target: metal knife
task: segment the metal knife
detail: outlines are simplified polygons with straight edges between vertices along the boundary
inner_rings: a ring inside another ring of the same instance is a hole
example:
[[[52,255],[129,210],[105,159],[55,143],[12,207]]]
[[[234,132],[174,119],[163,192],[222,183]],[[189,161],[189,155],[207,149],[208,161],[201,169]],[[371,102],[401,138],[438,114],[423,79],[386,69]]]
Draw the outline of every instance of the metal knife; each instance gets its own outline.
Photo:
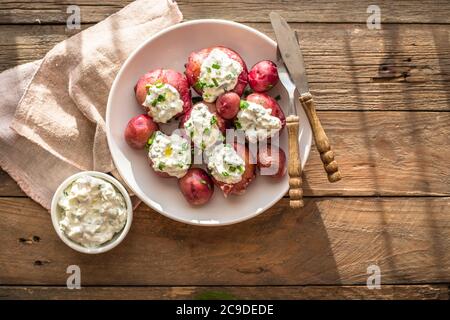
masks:
[[[274,29],[280,53],[292,79],[296,86],[299,93],[299,99],[310,122],[314,137],[316,147],[320,154],[329,182],[336,182],[342,179],[335,157],[334,153],[331,149],[329,141],[321,124],[316,112],[315,103],[309,89],[307,77],[302,54],[300,48],[296,35],[285,20],[277,12],[271,12],[270,17],[273,29]],[[289,125],[294,126],[294,117],[290,123],[288,119],[292,116],[290,114],[287,118],[287,125],[289,131]],[[298,116],[297,118],[297,129],[298,131]]]

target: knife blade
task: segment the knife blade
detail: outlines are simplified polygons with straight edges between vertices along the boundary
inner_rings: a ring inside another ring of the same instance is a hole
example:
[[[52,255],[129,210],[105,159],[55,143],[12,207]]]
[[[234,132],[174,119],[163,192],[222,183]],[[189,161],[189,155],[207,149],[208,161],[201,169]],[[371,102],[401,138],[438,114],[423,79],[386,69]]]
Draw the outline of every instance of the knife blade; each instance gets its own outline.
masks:
[[[302,55],[298,41],[297,34],[293,31],[285,20],[277,12],[270,12],[270,18],[275,34],[282,59],[300,95],[299,99],[308,118],[313,132],[316,147],[320,154],[321,159],[329,181],[334,182],[341,180],[341,175],[327,136],[322,126],[316,111],[314,99],[309,91],[307,76]],[[289,121],[290,115],[287,119],[288,130],[290,125],[294,126],[294,121]],[[298,116],[296,121],[298,122]]]
[[[295,32],[291,29],[287,22],[277,12],[271,12],[270,17],[271,23],[274,30],[281,56],[288,70],[290,75],[296,86],[300,94],[303,94],[309,92],[309,88],[307,76],[302,54]]]

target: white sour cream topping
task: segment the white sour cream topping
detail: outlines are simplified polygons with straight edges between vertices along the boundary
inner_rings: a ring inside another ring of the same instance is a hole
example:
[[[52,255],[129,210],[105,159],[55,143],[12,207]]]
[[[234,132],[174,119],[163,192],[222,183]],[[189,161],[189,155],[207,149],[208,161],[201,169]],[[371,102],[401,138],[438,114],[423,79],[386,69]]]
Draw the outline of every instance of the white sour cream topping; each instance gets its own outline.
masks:
[[[217,180],[222,182],[232,184],[237,183],[242,180],[242,176],[245,170],[245,161],[240,157],[232,146],[228,144],[220,144],[215,147],[208,154],[208,167],[213,177]]]
[[[214,102],[218,96],[224,93],[224,92],[233,90],[237,83],[239,76],[243,69],[240,63],[232,59],[225,53],[219,49],[213,49],[202,63],[200,72],[199,83],[203,90],[203,99],[207,102]]]
[[[241,104],[241,109],[237,115],[238,124],[240,124],[239,128],[244,130],[245,134],[249,141],[253,143],[259,140],[263,140],[273,136],[277,132],[282,128],[282,124],[280,119],[271,115],[271,110],[253,102],[243,101]]]
[[[154,121],[162,123],[166,123],[172,118],[179,113],[183,111],[183,102],[180,98],[179,92],[172,86],[165,83],[159,82],[148,86],[148,90],[144,105],[149,108],[148,114],[152,117]]]
[[[87,248],[94,248],[99,246],[112,239],[114,235],[122,230],[125,225],[127,218],[127,207],[123,195],[110,183],[102,179],[87,175],[77,179],[66,188],[58,202],[61,216],[59,223],[60,229],[72,240]]]
[[[191,148],[188,140],[176,134],[169,136],[159,131],[157,131],[150,146],[148,155],[152,162],[153,169],[156,171],[163,172],[175,177],[180,178],[184,176],[189,168],[191,163]]]
[[[191,111],[189,119],[185,122],[184,127],[187,133],[191,138],[194,144],[199,148],[205,150],[214,145],[218,141],[222,142],[224,138],[219,128],[217,123],[217,119],[214,114],[209,111],[208,106],[203,103],[197,103]]]

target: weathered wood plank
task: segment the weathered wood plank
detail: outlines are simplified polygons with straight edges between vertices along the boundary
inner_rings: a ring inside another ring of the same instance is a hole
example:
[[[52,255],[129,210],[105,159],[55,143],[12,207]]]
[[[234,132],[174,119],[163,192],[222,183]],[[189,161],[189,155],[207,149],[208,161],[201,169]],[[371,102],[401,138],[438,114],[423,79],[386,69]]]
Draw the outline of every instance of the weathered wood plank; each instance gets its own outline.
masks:
[[[319,115],[332,144],[343,176],[343,180],[332,185],[328,182],[318,154],[314,145],[304,172],[304,191],[306,196],[325,196],[329,195],[362,196],[384,195],[403,196],[419,195],[450,196],[450,166],[444,165],[449,157],[450,113],[444,112],[376,112],[320,112]],[[8,176],[3,174],[0,178],[0,196],[9,196],[22,195]]]
[[[212,18],[217,18],[248,22],[257,22],[268,21],[268,14],[274,10],[282,13],[285,18],[292,22],[351,22],[365,23],[370,15],[367,11],[368,6],[374,4],[372,0],[364,0],[356,2],[351,0],[331,1],[327,0],[311,1],[285,0],[272,0],[268,1],[254,0],[247,0],[243,2],[239,0],[177,0],[179,6],[186,20]],[[132,0],[112,0],[102,1],[94,4],[88,0],[52,1],[19,1],[1,0],[0,23],[65,23],[69,15],[66,8],[70,5],[78,5],[81,10],[81,18],[83,23],[95,23],[116,12]],[[382,23],[450,23],[450,18],[447,14],[450,10],[450,5],[448,1],[424,0],[400,1],[379,0],[375,3],[380,7]]]
[[[166,299],[174,300],[181,299],[211,300],[218,299],[244,299],[257,300],[261,299],[268,300],[285,299],[289,300],[306,299],[334,300],[347,299],[359,299],[370,300],[374,299],[393,300],[448,300],[448,285],[384,285],[378,290],[370,290],[365,286],[279,286],[237,287],[137,287],[83,287],[78,290],[70,290],[65,287],[45,287],[39,286],[25,287],[0,287],[0,299],[41,300],[73,300],[82,299],[105,300],[143,300]]]
[[[380,30],[368,30],[365,26],[344,24],[293,24],[294,29],[299,30],[312,92],[316,96],[319,110],[450,110],[450,30],[449,26],[429,25],[389,25]],[[57,43],[74,33],[67,33],[64,26],[3,26],[0,30],[0,70],[41,58]],[[273,37],[273,32],[269,24],[249,24]]]
[[[341,284],[345,285],[366,284],[368,266],[375,264],[381,268],[381,284],[425,284],[450,282],[450,198],[408,198],[316,199],[306,198],[304,211],[293,212],[288,210],[288,202],[286,198],[257,218],[236,225],[223,227],[197,227],[174,222],[142,205],[136,212],[130,233],[122,244],[110,252],[95,256],[80,254],[65,246],[54,231],[48,213],[29,199],[23,198],[0,199],[0,283],[4,285],[56,285],[65,286],[67,276],[66,269],[69,265],[78,265],[81,269],[82,285],[88,286],[119,285],[230,285],[294,285]]]
[[[25,196],[25,195],[14,180],[5,172],[0,169],[0,197],[7,196]]]

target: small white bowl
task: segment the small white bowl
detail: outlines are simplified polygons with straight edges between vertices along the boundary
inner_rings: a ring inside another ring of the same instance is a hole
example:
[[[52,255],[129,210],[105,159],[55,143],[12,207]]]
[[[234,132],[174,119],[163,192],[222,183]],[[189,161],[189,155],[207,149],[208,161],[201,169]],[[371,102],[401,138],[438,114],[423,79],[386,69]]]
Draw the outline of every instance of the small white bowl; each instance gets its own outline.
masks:
[[[128,193],[121,183],[111,176],[100,172],[92,171],[83,171],[75,174],[67,178],[57,189],[53,197],[51,205],[51,216],[53,225],[56,232],[62,241],[71,248],[81,253],[94,254],[103,253],[112,249],[118,245],[126,236],[131,226],[133,214],[131,200]],[[127,207],[127,220],[123,229],[119,232],[109,241],[97,248],[87,248],[73,241],[61,230],[59,225],[60,217],[60,213],[58,207],[58,202],[61,195],[66,188],[76,179],[87,175],[99,178],[111,183],[118,189],[123,196]]]

